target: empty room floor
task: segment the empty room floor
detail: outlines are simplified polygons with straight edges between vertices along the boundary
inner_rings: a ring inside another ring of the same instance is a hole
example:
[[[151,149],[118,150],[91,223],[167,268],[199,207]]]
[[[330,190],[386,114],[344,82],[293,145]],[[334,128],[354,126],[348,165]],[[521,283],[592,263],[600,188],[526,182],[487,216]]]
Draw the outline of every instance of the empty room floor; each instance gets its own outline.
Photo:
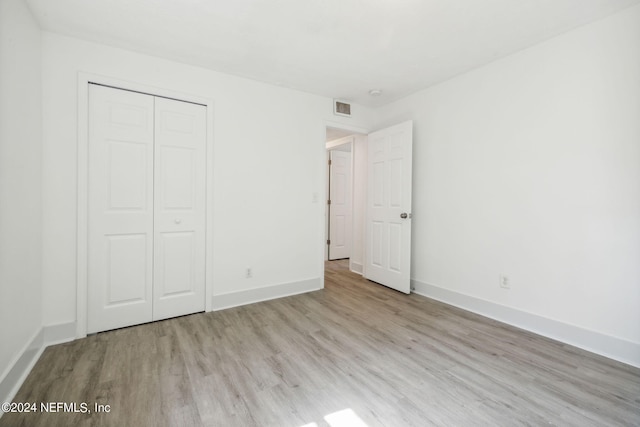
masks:
[[[0,426],[272,426],[295,427],[419,426],[536,425],[587,426],[640,425],[640,370],[417,295],[408,296],[370,282],[348,271],[346,261],[327,262],[325,290],[209,313],[202,313],[98,334],[80,340],[47,348],[13,401],[76,403],[78,412],[36,413],[6,413],[0,420]],[[96,403],[104,411],[96,413]]]

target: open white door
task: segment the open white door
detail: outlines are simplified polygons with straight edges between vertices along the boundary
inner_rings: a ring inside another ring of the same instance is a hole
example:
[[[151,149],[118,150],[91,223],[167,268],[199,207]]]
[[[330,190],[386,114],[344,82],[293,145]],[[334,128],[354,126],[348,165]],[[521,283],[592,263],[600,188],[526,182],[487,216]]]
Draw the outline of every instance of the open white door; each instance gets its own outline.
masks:
[[[330,166],[330,179],[329,232],[330,237],[329,250],[329,260],[350,258],[351,244],[352,200],[351,193],[351,152],[332,150],[330,154],[331,161]]]
[[[368,135],[368,162],[367,200],[365,234],[365,262],[364,277],[370,280],[405,293],[410,293],[411,224],[412,166],[412,120],[372,133]]]

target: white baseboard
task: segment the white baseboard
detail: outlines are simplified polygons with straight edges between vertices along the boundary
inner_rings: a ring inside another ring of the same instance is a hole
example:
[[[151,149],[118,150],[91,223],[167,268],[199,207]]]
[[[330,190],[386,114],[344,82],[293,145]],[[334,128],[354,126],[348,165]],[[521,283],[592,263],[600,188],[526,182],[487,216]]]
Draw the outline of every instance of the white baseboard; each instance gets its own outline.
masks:
[[[65,342],[71,341],[75,339],[75,322],[71,323],[47,326],[40,329],[23,349],[0,381],[0,402],[11,402],[24,382],[43,352],[48,346]],[[0,418],[3,413],[0,409]]]
[[[11,402],[29,373],[39,358],[45,348],[44,343],[44,333],[42,327],[25,346],[7,370],[4,376],[0,382],[0,402]],[[0,417],[4,412],[0,408]]]
[[[361,275],[363,274],[363,265],[360,263],[355,262],[351,261],[350,264],[350,269],[351,271]]]
[[[481,315],[580,348],[636,367],[640,367],[640,344],[586,329],[499,304],[456,292],[415,280],[411,280],[413,292]]]
[[[299,294],[322,289],[323,285],[321,278],[314,278],[301,281],[281,284],[266,287],[258,288],[223,294],[213,296],[213,310],[215,311],[268,300]]]
[[[76,322],[69,322],[71,323],[66,323],[46,326],[43,328],[44,332],[44,342],[46,346],[49,346],[72,341],[76,339]]]

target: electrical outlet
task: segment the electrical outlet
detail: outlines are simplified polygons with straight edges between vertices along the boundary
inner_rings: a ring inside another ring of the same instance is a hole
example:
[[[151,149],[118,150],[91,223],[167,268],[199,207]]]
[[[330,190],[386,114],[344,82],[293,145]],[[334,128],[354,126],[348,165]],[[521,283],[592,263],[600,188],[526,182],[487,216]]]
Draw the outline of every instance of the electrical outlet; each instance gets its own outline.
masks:
[[[251,267],[247,267],[246,269],[245,276],[247,278],[252,278],[253,276],[252,269]]]
[[[510,289],[510,281],[508,276],[503,274],[502,273],[499,277],[499,283],[500,287],[506,289]]]

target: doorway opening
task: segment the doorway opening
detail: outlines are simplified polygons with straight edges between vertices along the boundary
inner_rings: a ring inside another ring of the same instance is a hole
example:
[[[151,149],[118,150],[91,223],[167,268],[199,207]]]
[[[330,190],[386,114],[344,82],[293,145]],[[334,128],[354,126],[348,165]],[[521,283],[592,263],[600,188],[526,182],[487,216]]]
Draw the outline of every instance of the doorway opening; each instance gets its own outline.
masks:
[[[351,144],[351,199],[352,203],[351,220],[351,243],[349,253],[349,270],[362,275],[367,279],[407,294],[411,292],[411,240],[412,158],[413,122],[409,120],[367,134],[361,133],[354,129],[327,126],[326,149],[330,150],[346,144]],[[335,206],[328,196],[325,222],[326,244],[330,246],[336,229],[340,231],[347,226],[332,224],[329,206]],[[330,247],[325,251],[325,273],[328,260],[335,249]],[[327,167],[327,183],[333,172]],[[326,186],[329,191],[335,187],[332,182]],[[340,132],[346,132],[334,139],[336,130]]]
[[[325,262],[340,260],[343,265],[347,261],[350,270],[359,274],[363,274],[364,258],[364,213],[366,196],[366,149],[367,135],[353,130],[327,126],[325,146],[326,150],[326,175],[325,234],[326,246],[324,251],[324,258]]]
[[[327,149],[328,164],[327,183],[327,213],[326,218],[327,226],[327,260],[332,261],[342,259],[349,259],[351,255],[352,227],[352,157],[353,137],[342,138],[347,142]]]

